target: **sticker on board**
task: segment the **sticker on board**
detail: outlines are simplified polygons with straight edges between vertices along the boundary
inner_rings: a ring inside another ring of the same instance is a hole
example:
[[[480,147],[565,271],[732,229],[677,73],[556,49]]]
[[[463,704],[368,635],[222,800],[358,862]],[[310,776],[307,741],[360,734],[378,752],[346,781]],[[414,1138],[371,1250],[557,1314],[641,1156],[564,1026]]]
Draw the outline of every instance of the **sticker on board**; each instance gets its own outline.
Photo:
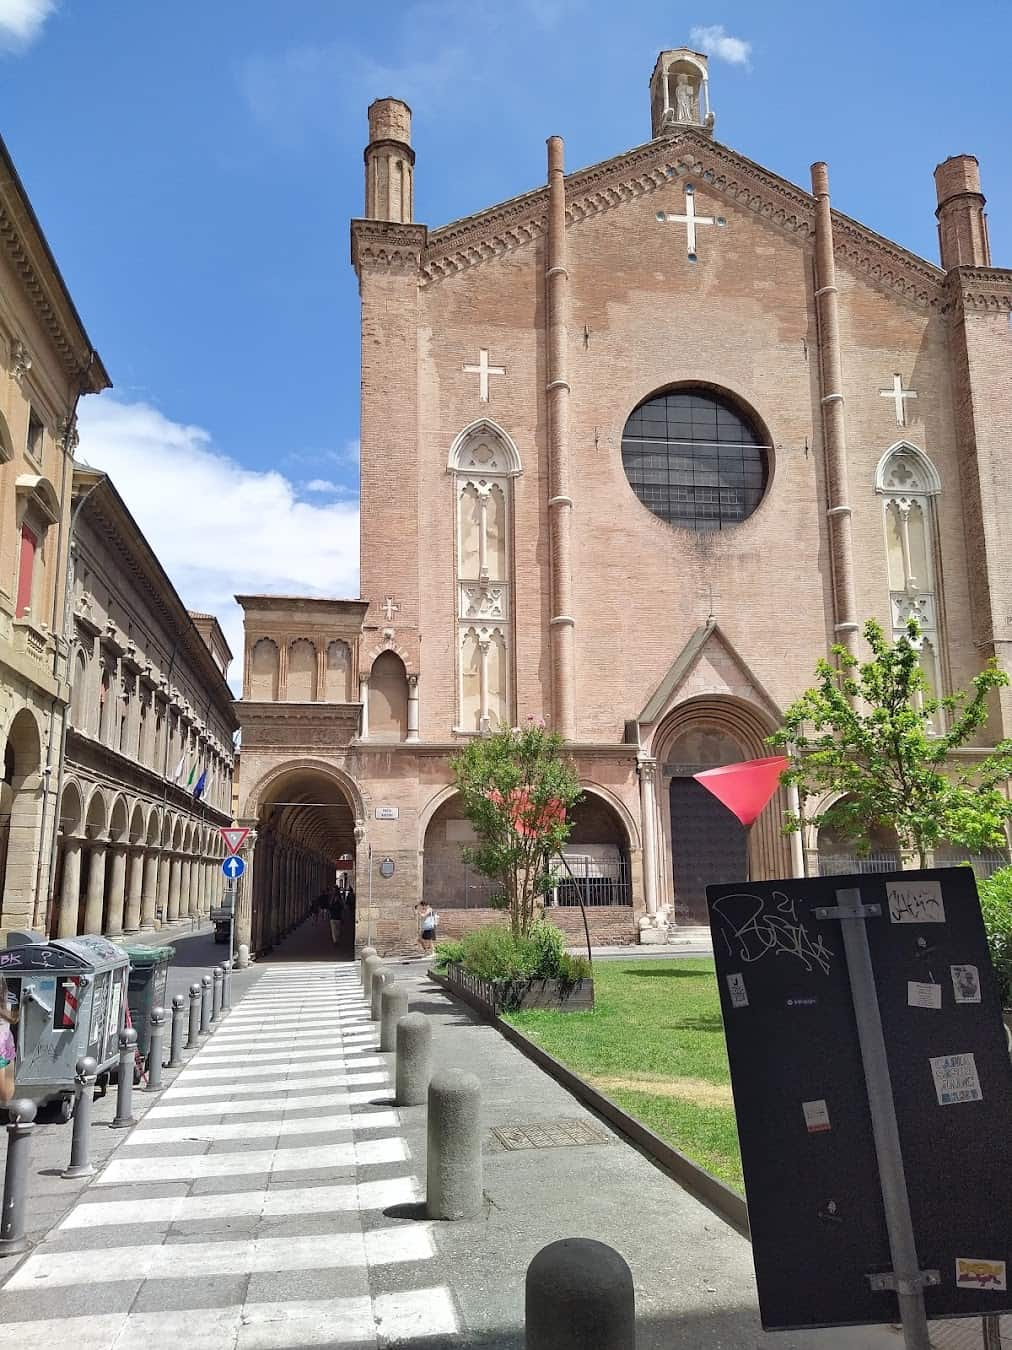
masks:
[[[942,988],[940,984],[908,981],[908,996],[907,1001],[909,1006],[930,1009],[940,1009],[942,1005]]]
[[[809,1133],[817,1133],[826,1132],[831,1129],[827,1104],[824,1099],[813,1101],[803,1102],[802,1107],[806,1126]]]
[[[733,973],[726,976],[731,1003],[733,1008],[741,1008],[749,1006],[743,975],[739,973]]]
[[[945,1056],[933,1057],[929,1060],[939,1105],[957,1104],[984,1100],[982,1094],[973,1053],[964,1053]]]
[[[955,1002],[959,1004],[973,1004],[981,1002],[981,989],[978,968],[974,965],[951,965],[950,972],[953,986]]]
[[[986,1260],[970,1258],[956,1258],[956,1287],[999,1291],[1005,1291],[1007,1287],[1006,1280],[1006,1265],[1005,1261]]]
[[[892,923],[945,923],[945,914],[940,882],[931,880],[897,880],[887,882],[887,891],[889,914]]]

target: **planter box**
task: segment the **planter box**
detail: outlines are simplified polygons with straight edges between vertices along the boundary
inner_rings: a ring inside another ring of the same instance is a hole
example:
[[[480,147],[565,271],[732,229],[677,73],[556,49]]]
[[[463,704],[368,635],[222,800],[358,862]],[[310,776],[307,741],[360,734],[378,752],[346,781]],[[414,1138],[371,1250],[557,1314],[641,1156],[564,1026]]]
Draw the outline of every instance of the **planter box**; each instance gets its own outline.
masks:
[[[578,1012],[592,1010],[594,1005],[593,979],[584,979],[571,986],[560,986],[559,980],[486,981],[468,973],[458,965],[450,965],[444,977],[450,989],[462,992],[496,1016],[504,1012],[535,1009]]]

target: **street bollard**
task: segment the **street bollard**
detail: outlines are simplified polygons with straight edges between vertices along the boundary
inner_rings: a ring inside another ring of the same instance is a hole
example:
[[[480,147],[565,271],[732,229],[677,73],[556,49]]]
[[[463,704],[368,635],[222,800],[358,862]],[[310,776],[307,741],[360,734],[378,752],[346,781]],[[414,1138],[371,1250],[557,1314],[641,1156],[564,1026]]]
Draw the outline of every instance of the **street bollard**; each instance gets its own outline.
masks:
[[[125,1128],[136,1123],[132,1113],[132,1100],[135,1053],[138,1035],[134,1029],[128,1027],[119,1032],[119,1055],[116,1114],[110,1128]]]
[[[29,1153],[36,1112],[36,1103],[26,1099],[17,1099],[10,1102],[7,1108],[10,1122],[7,1127],[8,1140],[2,1206],[0,1213],[0,1257],[15,1255],[27,1249],[28,1243],[25,1233],[25,1201],[29,1172]]]
[[[378,955],[376,950],[372,945],[367,945],[361,949],[359,956],[360,970],[360,980],[364,991],[366,983],[366,963],[369,957]]]
[[[228,960],[223,963],[223,970],[224,974],[222,988],[222,1002],[221,1006],[223,1011],[229,1011],[231,1008],[231,984],[233,965],[233,960]]]
[[[95,1084],[98,1066],[97,1061],[91,1056],[79,1058],[76,1065],[76,1090],[72,1133],[71,1156],[69,1165],[61,1174],[63,1178],[70,1179],[92,1176],[96,1170],[90,1161],[90,1135]]]
[[[204,975],[201,980],[200,1024],[199,1029],[201,1035],[207,1034],[210,1030],[210,1021],[212,998],[212,987],[213,983],[211,975]]]
[[[219,965],[214,968],[212,972],[213,981],[211,1023],[217,1023],[220,1017],[222,1004],[224,973],[223,967]]]
[[[381,1053],[394,1053],[396,1049],[396,1027],[400,1019],[408,1014],[408,992],[406,986],[392,980],[382,988],[380,1003],[381,1018],[380,1049]]]
[[[620,1254],[607,1245],[591,1239],[576,1238],[557,1241],[540,1250],[527,1269],[525,1297],[525,1350],[584,1350],[592,1345],[595,1350],[636,1350],[634,1283],[629,1266]]]
[[[166,1019],[166,1012],[163,1007],[157,1006],[152,1009],[150,1016],[150,1036],[147,1063],[147,1091],[160,1090],[162,1086],[164,1024]]]
[[[374,954],[367,957],[363,965],[363,997],[367,1004],[371,999],[372,981],[375,973],[381,969],[382,963],[378,955]]]
[[[198,1047],[199,1042],[198,1038],[201,1002],[202,993],[200,984],[195,982],[189,986],[189,1009],[188,1036],[186,1044],[186,1049],[194,1049]]]
[[[425,1104],[431,1073],[431,1025],[424,1015],[416,1012],[407,1014],[396,1023],[395,1105],[399,1107]]]
[[[249,946],[246,944],[239,944],[237,951],[237,969],[246,969],[249,965]]]
[[[392,973],[381,970],[377,970],[373,973],[371,985],[371,994],[370,1017],[373,1022],[379,1022],[381,1014],[381,998],[384,987],[388,984],[393,982],[394,978]]]
[[[480,1213],[483,1196],[480,1108],[480,1084],[476,1076],[454,1069],[441,1071],[431,1079],[428,1090],[426,1212],[429,1219],[457,1220],[475,1217]]]
[[[175,995],[172,1000],[172,1007],[170,1037],[170,1055],[167,1067],[173,1068],[179,1066],[182,1062],[183,1037],[184,1023],[186,1019],[186,998],[182,995]]]

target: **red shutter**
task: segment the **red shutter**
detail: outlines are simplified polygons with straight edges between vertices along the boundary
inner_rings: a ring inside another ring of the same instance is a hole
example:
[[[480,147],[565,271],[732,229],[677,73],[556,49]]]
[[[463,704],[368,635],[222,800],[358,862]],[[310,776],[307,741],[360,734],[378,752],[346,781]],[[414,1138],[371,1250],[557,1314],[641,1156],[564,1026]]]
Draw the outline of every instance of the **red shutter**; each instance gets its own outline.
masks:
[[[32,598],[34,565],[38,542],[35,534],[26,526],[22,524],[16,611],[16,617],[21,618],[30,610]]]

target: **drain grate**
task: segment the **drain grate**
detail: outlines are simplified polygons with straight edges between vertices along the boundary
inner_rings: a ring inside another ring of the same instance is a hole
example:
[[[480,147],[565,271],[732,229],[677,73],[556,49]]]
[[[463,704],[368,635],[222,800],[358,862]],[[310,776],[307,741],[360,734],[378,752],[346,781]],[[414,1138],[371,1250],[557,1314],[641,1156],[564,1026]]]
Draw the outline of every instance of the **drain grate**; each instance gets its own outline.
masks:
[[[582,1120],[564,1118],[521,1125],[497,1127],[492,1130],[492,1137],[506,1150],[513,1151],[517,1150],[609,1144],[612,1137],[602,1128]]]

